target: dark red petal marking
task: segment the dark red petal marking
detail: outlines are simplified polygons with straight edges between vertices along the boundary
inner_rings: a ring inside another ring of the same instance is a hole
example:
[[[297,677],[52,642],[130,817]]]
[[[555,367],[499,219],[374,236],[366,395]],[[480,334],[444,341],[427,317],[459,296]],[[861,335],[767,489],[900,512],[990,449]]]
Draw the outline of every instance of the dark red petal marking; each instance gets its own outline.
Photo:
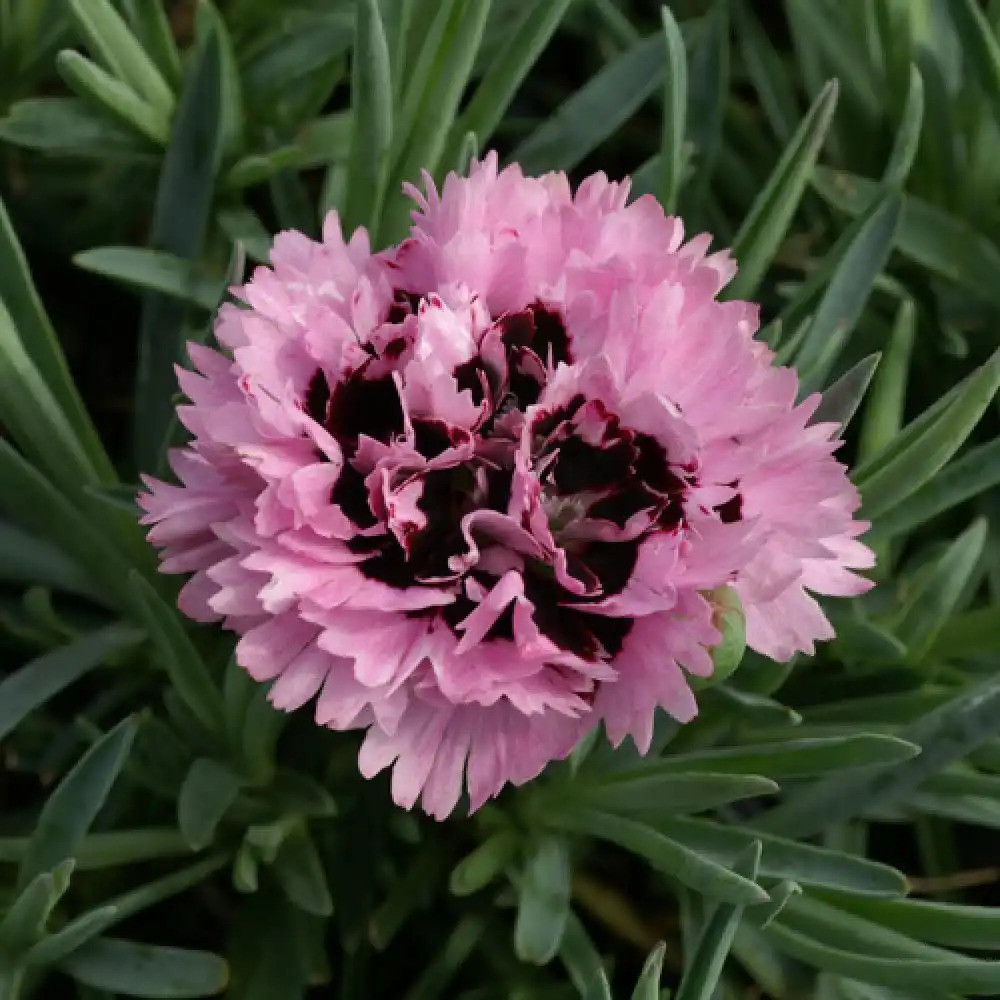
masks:
[[[736,522],[742,519],[742,495],[738,492],[730,500],[714,508],[715,512],[718,513],[722,522],[727,524]],[[738,480],[728,484],[731,489],[737,489],[739,485]]]
[[[465,362],[456,367],[453,374],[459,391],[468,390],[471,394],[474,403],[478,406],[485,400],[486,394],[484,388],[484,384],[488,385],[490,381],[488,371],[480,358],[477,356]]]
[[[560,363],[572,363],[569,335],[562,317],[557,311],[537,301],[531,308],[536,334],[532,347],[544,362],[548,363],[550,358],[553,365]]]
[[[389,375],[373,380],[365,380],[359,371],[338,384],[331,397],[326,424],[327,430],[343,445],[354,446],[362,433],[385,444],[403,432],[403,411],[396,384]]]
[[[385,320],[389,323],[396,324],[402,323],[406,317],[417,313],[422,296],[415,293],[397,289],[394,293],[394,298],[388,309]]]
[[[323,371],[318,369],[312,376],[307,389],[304,405],[305,412],[315,421],[321,425],[326,425],[328,408],[331,395],[328,381]]]
[[[558,446],[558,457],[551,476],[559,493],[568,494],[609,489],[624,484],[628,478],[637,452],[629,441],[621,439],[608,445],[601,446],[589,444],[578,437],[571,437]]]
[[[450,448],[453,444],[448,427],[443,421],[428,419],[414,419],[412,423],[414,430],[416,448],[425,458],[434,458]]]
[[[377,521],[370,508],[368,493],[363,476],[350,465],[346,463],[331,492],[331,502],[340,507],[344,514],[362,530],[375,526]]]

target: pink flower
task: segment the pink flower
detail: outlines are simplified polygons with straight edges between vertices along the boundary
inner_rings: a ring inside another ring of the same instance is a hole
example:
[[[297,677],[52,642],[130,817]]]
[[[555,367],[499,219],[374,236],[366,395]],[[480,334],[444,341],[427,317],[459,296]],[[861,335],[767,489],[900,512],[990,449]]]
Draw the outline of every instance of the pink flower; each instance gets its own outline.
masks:
[[[328,218],[320,244],[291,231],[275,238],[271,269],[260,267],[218,316],[216,335],[224,353],[191,345],[195,371],[178,371],[190,403],[178,411],[194,440],[171,457],[180,487],[149,479],[141,501],[165,572],[194,573],[181,592],[180,608],[197,621],[220,621],[240,635],[236,657],[281,709],[293,710],[316,697],[316,722],[339,730],[366,729],[359,767],[367,777],[393,764],[394,800],[445,818],[466,788],[474,810],[509,782],[526,783],[602,720],[615,745],[629,735],[646,751],[657,707],[686,722],[698,711],[685,675],[710,676],[716,631],[709,592],[731,584],[745,604],[749,645],[781,660],[833,634],[811,593],[851,596],[870,586],[849,570],[872,566],[871,553],[855,539],[867,526],[851,519],[859,499],[834,456],[837,425],[808,425],[820,397],[796,405],[797,378],[753,338],[758,314],[753,304],[716,300],[736,266],[725,252],[707,256],[708,235],[683,243],[682,224],[647,196],[627,205],[628,186],[593,175],[573,194],[564,174],[529,179],[490,155],[465,178],[450,175],[439,194],[428,178],[408,240],[376,255],[361,229],[345,244],[335,215]]]

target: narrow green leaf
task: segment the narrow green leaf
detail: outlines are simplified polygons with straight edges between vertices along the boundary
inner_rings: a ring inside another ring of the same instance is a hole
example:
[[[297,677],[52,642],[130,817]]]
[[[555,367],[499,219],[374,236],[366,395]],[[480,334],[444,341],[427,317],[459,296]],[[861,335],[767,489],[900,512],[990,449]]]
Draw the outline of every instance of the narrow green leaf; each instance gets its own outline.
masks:
[[[610,988],[600,955],[579,919],[570,909],[567,917],[559,948],[559,956],[568,973],[570,979],[583,1000],[612,1000]]]
[[[858,816],[871,806],[888,807],[914,791],[931,775],[966,755],[1000,732],[1000,678],[990,678],[952,698],[902,729],[899,736],[922,747],[920,755],[903,763],[875,768],[865,776],[833,774],[788,795],[782,804],[754,819],[754,827],[764,830],[803,837],[829,826]]]
[[[259,684],[246,710],[241,740],[242,750],[242,760],[249,774],[264,775],[273,773],[275,765],[275,746],[280,735],[289,718],[288,714],[273,707],[268,698],[268,688]]]
[[[96,484],[100,479],[74,429],[24,348],[8,312],[0,301],[0,420],[25,454],[44,470],[59,485],[68,492],[81,484]]]
[[[181,832],[192,849],[199,850],[207,846],[213,840],[217,826],[236,799],[245,781],[222,762],[202,757],[193,763],[183,783],[178,802],[178,824]]]
[[[662,173],[659,153],[649,158],[632,172],[630,186],[630,199],[635,200],[646,195],[657,196],[658,187]]]
[[[388,154],[392,137],[393,116],[392,83],[388,48],[377,0],[358,0],[356,7],[356,31],[352,62],[350,155],[347,168],[346,187],[349,197],[343,207],[344,228],[349,232],[362,225],[367,226],[370,232],[376,232],[389,168]]]
[[[975,0],[952,0],[947,7],[962,46],[962,51],[973,76],[985,96],[988,108],[1000,126],[1000,44],[989,21]]]
[[[137,38],[168,84],[172,87],[179,86],[181,79],[181,61],[165,5],[161,3],[151,3],[146,0],[123,0],[128,21]]]
[[[673,773],[704,770],[728,774],[762,774],[772,778],[806,776],[885,763],[897,763],[915,757],[920,747],[892,736],[857,732],[849,736],[784,740],[769,744],[720,747],[669,756],[660,760],[640,764],[635,772],[651,770]]]
[[[270,39],[242,64],[242,76],[247,106],[255,109],[257,114],[294,120],[301,117],[296,99],[298,93],[315,86],[317,79],[322,85],[321,101],[329,94],[335,82],[331,74],[353,41],[354,13],[350,4],[313,5],[313,10],[290,11],[282,30],[273,33]]]
[[[792,956],[814,967],[863,981],[903,989],[910,988],[946,993],[954,991],[963,993],[994,995],[1000,994],[1000,963],[979,961],[958,956],[919,960],[909,957],[877,957],[818,941],[811,933],[793,929],[784,915],[772,923],[766,933],[773,943]]]
[[[666,944],[661,941],[648,956],[644,964],[632,996],[631,1000],[660,1000],[660,981],[666,949]]]
[[[489,838],[457,864],[450,875],[449,888],[454,895],[463,896],[470,895],[485,887],[509,865],[517,853],[520,839],[514,830],[502,830]]]
[[[76,917],[30,949],[25,959],[27,964],[48,965],[62,962],[86,943],[116,924],[184,891],[202,883],[229,861],[228,856],[217,854],[149,883],[127,891]]]
[[[133,646],[143,638],[142,633],[125,624],[116,624],[88,634],[68,645],[38,657],[5,678],[0,684],[0,740],[10,734],[28,714],[38,708],[85,674],[101,665],[107,658]]]
[[[225,727],[229,745],[235,753],[235,759],[239,759],[242,749],[241,741],[248,707],[258,685],[237,662],[235,656],[231,656],[226,666],[222,686],[222,698]]]
[[[460,176],[468,176],[473,162],[479,159],[479,141],[475,133],[469,131],[465,136],[459,148],[458,157],[451,168]]]
[[[158,292],[196,305],[207,310],[214,310],[218,304],[222,290],[221,280],[204,273],[193,262],[168,254],[144,248],[107,246],[84,251],[74,256],[73,262],[81,268],[122,282],[139,289]]]
[[[860,724],[873,727],[880,725],[895,727],[913,722],[925,714],[945,704],[953,693],[953,689],[939,684],[926,684],[916,689],[905,689],[899,693],[868,695],[857,697],[846,695],[843,699],[816,706],[809,711],[809,723],[824,725],[835,724],[853,726]]]
[[[69,0],[69,9],[90,50],[101,58],[108,70],[145,99],[152,107],[165,116],[172,112],[175,102],[174,94],[160,72],[109,0]]]
[[[783,880],[775,886],[768,888],[771,899],[770,903],[754,908],[751,914],[754,921],[758,923],[761,929],[765,929],[778,917],[788,904],[802,893],[802,889],[796,882],[789,880]]]
[[[562,801],[563,796],[575,806],[631,815],[649,813],[657,815],[697,813],[744,799],[776,793],[779,787],[771,780],[754,775],[736,775],[703,771],[687,774],[659,768],[656,762],[615,771],[607,776],[595,778],[579,777],[563,791],[555,792],[553,802]]]
[[[853,952],[863,956],[933,962],[963,957],[955,955],[944,949],[921,942],[882,925],[845,911],[835,906],[806,894],[793,899],[778,919],[780,924],[810,935],[823,944]]]
[[[28,528],[36,535],[48,537],[77,562],[115,603],[119,607],[128,606],[130,599],[127,583],[129,566],[117,548],[79,507],[57,491],[53,485],[5,441],[0,438],[0,482],[4,482],[4,489],[0,490],[0,508],[12,519]]]
[[[856,606],[842,614],[837,615],[836,636],[830,648],[835,655],[851,666],[864,666],[877,663],[886,664],[897,664],[906,657],[906,645],[888,629],[868,619]],[[872,545],[873,540],[870,535],[866,540]]]
[[[904,198],[903,212],[896,238],[897,250],[944,279],[957,284],[977,297],[995,305],[1000,303],[1000,251],[992,241],[975,230],[967,223],[944,210],[912,196]],[[816,167],[813,178],[813,185],[823,198],[835,207],[851,215],[858,215],[864,212],[879,189],[879,183],[853,174]]]
[[[76,432],[77,437],[91,464],[99,473],[102,481],[113,481],[115,476],[113,467],[102,445],[70,372],[57,337],[52,327],[33,282],[24,253],[18,241],[4,203],[0,199],[0,298],[8,310],[21,343]]]
[[[859,453],[861,460],[865,460],[887,446],[899,432],[902,425],[910,360],[915,333],[916,312],[913,300],[908,298],[900,304],[885,353],[874,380],[867,404],[859,442]]]
[[[883,183],[901,190],[911,170],[919,147],[924,108],[924,95],[923,80],[916,65],[910,65],[908,89],[900,126],[883,177]]]
[[[217,217],[218,225],[229,239],[242,245],[250,259],[260,263],[268,263],[272,237],[258,216],[247,207],[220,209]]]
[[[926,791],[937,795],[951,797],[965,797],[972,796],[989,800],[1000,800],[1000,775],[986,774],[959,765],[931,776],[922,784],[921,791]]]
[[[611,1000],[611,988],[606,974],[602,969],[598,976],[591,982],[589,988],[582,995],[582,1000]]]
[[[199,256],[209,219],[213,189],[222,153],[222,52],[218,33],[210,30],[197,47],[188,69],[157,189],[150,241],[152,249],[192,261]],[[151,293],[144,298],[140,325],[135,397],[135,453],[137,468],[156,472],[173,412],[172,399],[175,382],[173,365],[181,359],[185,306],[172,297]]]
[[[1000,830],[1000,803],[997,799],[974,795],[948,794],[919,791],[909,798],[907,804],[914,812],[929,817],[986,829]],[[928,787],[934,782],[928,781]],[[872,814],[876,815],[876,810],[872,810]]]
[[[617,48],[625,48],[635,43],[640,37],[638,30],[614,0],[590,0],[589,6],[599,19],[599,28]]]
[[[226,953],[232,968],[233,986],[227,994],[228,1000],[303,1000],[310,991],[332,992],[339,997],[343,995],[336,986],[330,985],[330,971],[326,964],[328,926],[325,920],[309,916],[296,909],[266,883],[253,895],[241,901],[235,914],[234,927]],[[343,957],[347,963],[353,962],[351,956],[344,952]],[[357,1000],[367,995],[362,992],[357,995]]]
[[[907,0],[888,0],[876,6],[873,12],[885,65],[885,75],[890,106],[894,109],[903,105],[909,93],[908,87],[912,80],[911,72],[915,51],[915,12],[921,3],[914,4]]]
[[[661,84],[665,71],[665,49],[662,37],[658,34],[641,41],[611,62],[579,90],[573,94],[514,150],[510,158],[521,164],[526,173],[533,174],[549,170],[570,169],[624,124]]]
[[[881,356],[877,353],[866,356],[828,388],[823,390],[823,398],[812,418],[812,424],[831,422],[839,424],[842,429],[846,427],[862,402],[868,387],[878,367]]]
[[[80,840],[74,853],[78,871],[96,870],[156,859],[186,855],[190,850],[178,831],[173,828],[150,828],[89,834]],[[29,851],[30,839],[26,837],[0,838],[0,862],[21,862]]]
[[[196,17],[195,34],[198,45],[217,45],[219,56],[219,135],[221,150],[224,157],[231,160],[241,153],[244,145],[244,128],[246,117],[240,72],[226,20],[221,15],[210,0],[199,0]]]
[[[685,846],[660,831],[667,823],[658,823],[660,830],[637,821],[592,810],[561,808],[538,813],[537,820],[549,828],[573,832],[609,841],[646,858],[651,864],[685,885],[711,898],[743,904],[766,902],[769,897],[758,885],[718,864],[697,849]]]
[[[266,153],[252,153],[240,159],[230,168],[222,182],[222,187],[228,192],[234,192],[256,186],[275,177],[285,170],[297,170],[305,168],[308,164],[309,157],[307,151],[298,145],[286,145]]]
[[[72,859],[61,862],[51,873],[47,871],[38,874],[25,886],[10,906],[0,923],[0,955],[9,962],[11,958],[19,963],[44,932],[50,914],[68,887],[74,866]]]
[[[125,84],[77,52],[65,49],[57,57],[56,66],[65,83],[80,97],[107,111],[159,146],[166,146],[170,129],[170,122],[166,113],[146,101]]]
[[[805,338],[795,356],[795,364],[800,373],[802,396],[820,389],[861,315],[877,276],[888,261],[902,210],[901,195],[890,193],[874,204],[833,274],[829,284],[817,307]]]
[[[863,517],[874,520],[910,495],[935,475],[961,446],[986,410],[1000,386],[1000,352],[996,352],[991,359],[910,424],[881,450],[859,466],[852,477],[864,499]]]
[[[449,130],[453,123],[480,45],[491,0],[454,0],[439,4],[434,27],[421,51],[418,63],[408,83],[401,116],[394,121],[393,157],[394,163],[387,190],[396,197],[388,203],[381,231],[381,242],[390,242],[406,224],[409,208],[407,201],[396,193],[404,181],[415,181],[423,169],[434,173],[440,163]],[[432,36],[440,40],[432,46]]]
[[[474,92],[466,108],[452,127],[445,162],[453,162],[466,135],[473,132],[483,144],[488,143],[527,74],[535,64],[562,20],[572,0],[531,0],[523,5],[523,16],[511,31]]]
[[[405,1000],[436,1000],[444,995],[463,964],[465,963],[480,942],[487,928],[485,919],[480,914],[468,914],[462,918],[449,935],[441,951],[432,959],[410,991],[406,995]]]
[[[19,147],[51,153],[58,153],[103,160],[126,159],[154,161],[156,147],[121,124],[117,120],[76,97],[42,97],[22,100],[11,105],[5,118],[0,121],[0,139]]]
[[[842,147],[848,137],[860,131],[863,136],[874,124],[882,107],[881,80],[877,78],[871,59],[866,57],[864,41],[875,41],[875,24],[864,26],[865,39],[859,39],[848,18],[851,11],[860,11],[861,7],[837,8],[810,0],[784,0],[794,48],[799,58],[801,75],[805,78],[809,93],[818,91],[824,79],[834,76],[840,80],[853,112],[851,123],[855,133],[847,132],[845,119],[843,135],[837,135],[832,145]]]
[[[712,1000],[743,912],[743,906],[734,904],[718,904],[705,925],[690,963],[687,967],[676,995],[676,1000]],[[756,879],[761,856],[761,842],[755,841],[751,848],[734,861],[733,871],[751,880]]]
[[[727,294],[732,298],[748,298],[753,296],[787,233],[808,183],[831,122],[838,98],[837,81],[830,81],[817,97],[781,155],[764,188],[755,200],[734,241],[733,252],[739,264],[739,271],[729,286]]]
[[[30,947],[24,958],[24,965],[29,966],[47,966],[59,962],[85,943],[103,931],[117,916],[114,906],[104,906],[88,911],[54,933],[46,936]]]
[[[51,793],[43,806],[28,848],[21,862],[19,870],[19,885],[23,886],[40,873],[50,870],[63,861],[74,856],[75,851],[102,807],[128,755],[136,730],[135,720],[127,718],[94,744]]]
[[[36,584],[84,596],[98,603],[102,603],[102,596],[95,584],[87,578],[80,568],[49,542],[42,540],[12,524],[0,520],[0,581],[18,584]]]
[[[745,968],[754,981],[769,994],[775,997],[788,997],[801,990],[807,991],[813,987],[811,971],[806,969],[783,954],[767,939],[766,934],[751,922],[752,915],[763,909],[754,907],[749,913],[738,929],[734,940],[733,953],[738,963]]]
[[[886,865],[836,851],[781,838],[752,829],[739,828],[699,819],[666,816],[658,824],[659,828],[674,840],[699,852],[723,867],[731,866],[737,856],[755,840],[760,840],[764,848],[759,869],[762,876],[790,880],[806,885],[840,889],[864,896],[898,896],[906,892],[906,881],[900,873]]]
[[[688,87],[687,132],[692,145],[693,179],[685,213],[686,218],[693,215],[691,229],[696,232],[708,227],[704,216],[709,187],[722,141],[722,130],[725,107],[731,92],[731,67],[729,9],[731,0],[713,0],[694,35],[688,67]]]
[[[1000,484],[1000,438],[969,449],[961,458],[944,466],[931,480],[880,518],[876,528],[879,537],[902,535],[922,525],[932,518]]]
[[[419,29],[410,32],[410,38],[399,41],[399,46],[408,49],[404,61],[406,80],[401,80],[397,100],[399,111],[396,122],[394,150],[397,159],[413,127],[422,102],[433,85],[436,53],[446,53],[450,36],[460,12],[456,9],[459,5],[458,0],[443,0],[435,5],[425,5],[415,13]],[[412,17],[411,12],[407,12],[407,17]]]
[[[324,178],[318,206],[318,217],[323,223],[331,211],[337,211],[339,206],[343,204],[346,192],[346,164],[341,162],[332,162],[327,169]],[[392,203],[392,192],[387,191],[390,207]]]
[[[273,865],[279,884],[289,900],[307,913],[317,916],[329,916],[333,911],[333,904],[321,861],[305,826],[300,824],[294,827],[282,842]]]
[[[754,13],[754,4],[748,0],[737,0],[733,12],[737,41],[747,73],[757,93],[761,107],[773,133],[783,144],[789,141],[795,129],[799,111],[790,73],[782,56],[775,47],[772,39],[759,23]]]
[[[752,725],[776,725],[797,726],[802,720],[800,715],[794,710],[765,695],[726,684],[720,684],[710,688],[708,694],[726,704],[730,710],[734,709],[742,714],[743,720]]]
[[[929,655],[945,660],[953,658],[992,656],[1000,651],[1000,607],[992,605],[952,617],[937,635]]]
[[[663,117],[661,130],[659,199],[667,214],[675,213],[684,167],[687,105],[688,101],[687,60],[684,41],[677,23],[669,7],[665,5],[661,7],[663,38],[666,48],[665,87],[663,102]]]
[[[820,898],[827,898],[838,907],[888,927],[902,934],[935,944],[970,949],[994,951],[1000,949],[1000,911],[993,907],[964,905],[926,900],[909,899],[889,900],[864,899],[847,894],[823,893]]]
[[[837,975],[835,980],[837,993],[834,1000],[961,1000],[953,993],[947,993],[944,998],[938,992],[930,992],[913,988],[902,991],[885,986],[876,986],[870,983],[863,983]],[[829,974],[821,973],[818,981],[822,985],[833,981]]]
[[[351,122],[350,111],[344,111],[320,116],[309,121],[298,130],[296,137],[296,146],[302,150],[302,167],[309,167],[346,162],[349,152]]]
[[[147,581],[133,572],[130,579],[136,603],[143,622],[157,649],[162,663],[176,692],[209,733],[221,734],[225,729],[220,691],[213,681],[195,646],[186,632],[178,613],[168,606]]]
[[[551,836],[540,838],[532,847],[520,877],[518,909],[515,927],[515,953],[523,961],[539,965],[547,964],[558,952],[569,911],[571,870],[567,846],[564,840]]]
[[[240,893],[249,894],[257,894],[259,887],[259,875],[260,859],[250,844],[245,841],[240,846],[233,861],[232,879],[234,888]]]
[[[228,982],[228,969],[224,959],[207,952],[135,943],[111,938],[97,938],[74,952],[60,967],[78,982],[95,989],[131,996],[167,1000],[213,996],[224,991]]]
[[[978,519],[951,543],[929,573],[924,576],[900,611],[893,625],[893,630],[902,637],[908,647],[907,662],[915,664],[923,662],[941,630],[952,617],[961,598],[966,591],[970,578],[978,566],[986,542],[988,525],[985,519]]]
[[[414,0],[380,0],[380,8],[390,59],[390,75],[393,81],[394,100],[398,100],[405,88],[405,79],[407,48],[407,40],[417,33],[413,28]]]
[[[568,769],[571,776],[575,776],[584,764],[601,739],[602,735],[601,727],[594,726],[580,740],[574,748],[567,760]]]

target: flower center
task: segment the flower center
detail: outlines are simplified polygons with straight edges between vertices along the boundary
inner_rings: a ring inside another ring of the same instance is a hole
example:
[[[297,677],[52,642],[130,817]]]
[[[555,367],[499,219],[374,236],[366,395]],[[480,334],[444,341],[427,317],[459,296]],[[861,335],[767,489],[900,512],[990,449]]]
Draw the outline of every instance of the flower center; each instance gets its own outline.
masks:
[[[454,425],[439,415],[405,415],[393,363],[409,349],[404,336],[387,338],[396,355],[366,345],[366,360],[332,387],[321,370],[312,375],[303,408],[339,442],[346,462],[330,497],[357,529],[347,546],[363,557],[358,569],[368,577],[396,588],[443,587],[454,598],[448,606],[414,614],[439,616],[455,630],[506,572],[518,571],[536,628],[559,646],[589,660],[615,655],[631,626],[631,618],[606,612],[601,604],[623,591],[635,570],[640,544],[654,532],[676,532],[684,522],[683,499],[693,480],[670,465],[663,445],[653,437],[625,426],[604,402],[578,394],[555,406],[538,405],[558,364],[572,362],[570,338],[560,313],[538,302],[500,317],[483,333],[475,355],[454,367],[456,393],[466,393],[481,414],[471,427]],[[385,321],[403,328],[420,303],[415,295],[397,292]],[[510,604],[487,633],[486,640],[513,638],[514,618]]]

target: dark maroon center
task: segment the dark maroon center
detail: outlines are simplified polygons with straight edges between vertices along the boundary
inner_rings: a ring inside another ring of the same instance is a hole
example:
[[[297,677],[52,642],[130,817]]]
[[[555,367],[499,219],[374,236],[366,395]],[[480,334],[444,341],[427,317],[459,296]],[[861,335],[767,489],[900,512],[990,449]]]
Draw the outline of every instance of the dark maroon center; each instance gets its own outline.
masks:
[[[537,301],[527,308],[500,316],[483,338],[481,352],[454,369],[459,390],[468,389],[484,415],[474,437],[488,444],[485,457],[421,473],[422,493],[416,505],[426,523],[407,532],[359,533],[378,526],[363,475],[353,464],[361,435],[388,445],[404,434],[404,416],[396,385],[385,364],[406,350],[403,336],[378,352],[367,347],[368,360],[332,386],[321,369],[314,374],[305,393],[304,410],[335,438],[343,451],[346,464],[330,498],[359,529],[350,549],[368,556],[358,567],[368,577],[398,588],[450,586],[457,597],[448,607],[417,614],[440,615],[454,629],[475,607],[451,561],[469,548],[460,528],[465,514],[489,508],[506,515],[512,491],[513,457],[519,441],[504,416],[536,404],[556,364],[572,362],[571,341],[560,312]],[[523,575],[526,599],[533,604],[536,627],[556,644],[589,660],[615,655],[631,627],[632,620],[588,613],[588,605],[622,591],[633,572],[640,544],[651,532],[674,531],[683,523],[682,499],[691,482],[671,468],[662,445],[652,437],[622,426],[615,415],[581,395],[558,407],[535,414],[532,421],[533,459],[541,480],[542,502],[555,541],[565,550],[570,574],[587,585],[585,597],[563,588],[549,563],[526,558]],[[470,432],[435,418],[413,418],[413,446],[427,460],[438,458],[450,448],[470,443]],[[605,540],[572,530],[576,522],[604,522],[615,535],[639,516],[643,528],[627,540]],[[402,325],[419,308],[420,296],[397,290],[384,322]],[[486,639],[511,639],[514,631],[510,608],[497,621]],[[739,496],[719,509],[723,521],[740,517]],[[497,579],[474,566],[468,574],[487,590]],[[475,538],[481,547],[491,540]],[[378,362],[378,375],[368,371]]]

